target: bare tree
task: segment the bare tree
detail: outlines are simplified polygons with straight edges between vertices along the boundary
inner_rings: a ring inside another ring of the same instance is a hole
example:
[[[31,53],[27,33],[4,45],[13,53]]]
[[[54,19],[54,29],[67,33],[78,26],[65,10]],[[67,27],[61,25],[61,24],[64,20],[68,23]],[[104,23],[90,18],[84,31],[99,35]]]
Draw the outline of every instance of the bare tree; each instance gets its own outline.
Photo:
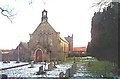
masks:
[[[1,6],[0,4],[0,12],[3,16],[7,17],[10,21],[12,24],[12,21],[16,14],[17,16],[17,13],[15,13],[13,8],[5,8],[6,4],[3,5],[5,6]],[[34,0],[24,0],[22,1],[27,1],[28,4],[31,5],[33,1]],[[13,0],[15,1],[17,0]]]
[[[93,2],[93,6],[92,4],[91,8],[96,7],[97,7],[99,13],[103,8],[104,8],[108,6],[111,1],[109,0],[102,0],[96,1],[96,0]]]
[[[14,16],[17,14],[12,14],[13,9],[10,10],[2,8],[3,7],[0,7],[1,13],[2,15],[6,17],[12,22],[13,15]]]

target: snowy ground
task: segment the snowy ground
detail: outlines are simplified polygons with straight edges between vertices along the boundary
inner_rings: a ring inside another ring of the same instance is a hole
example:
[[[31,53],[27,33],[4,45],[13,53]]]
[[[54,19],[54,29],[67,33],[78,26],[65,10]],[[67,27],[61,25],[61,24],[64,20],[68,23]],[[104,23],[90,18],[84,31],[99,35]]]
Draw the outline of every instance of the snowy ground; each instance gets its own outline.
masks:
[[[37,64],[34,64],[34,68],[30,68],[29,69],[30,65],[28,65],[20,67],[9,69],[0,71],[0,73],[5,74],[7,74],[9,78],[10,77],[59,77],[59,73],[62,72],[65,74],[67,69],[71,67],[72,63],[70,64],[60,64],[55,66],[58,68],[54,68],[54,69],[50,71],[46,71],[46,74],[42,75],[36,75],[37,71],[38,73],[39,67],[43,65],[44,70],[45,69],[48,69],[48,62],[46,66],[45,67],[44,62],[41,63]],[[73,75],[73,77],[77,77],[78,75],[78,77],[89,76],[89,72],[88,74],[84,66],[83,67],[84,62],[83,64],[78,65],[80,66],[78,70],[77,68],[77,72]],[[23,64],[27,64],[25,62],[15,63],[15,61],[13,61],[9,63],[4,63],[0,62],[0,67],[3,68],[14,66]]]
[[[74,77],[91,77],[91,73],[88,71],[86,69],[85,64],[87,63],[82,63],[78,65],[79,67],[79,68],[74,75]]]
[[[46,74],[42,75],[36,75],[37,71],[38,73],[39,67],[43,65],[43,68],[46,69],[48,68],[48,63],[45,67],[44,63],[40,63],[38,64],[34,64],[34,68],[30,68],[29,69],[30,65],[28,65],[20,67],[9,69],[0,71],[0,73],[5,74],[7,74],[9,78],[10,77],[59,77],[59,73],[62,72],[64,72],[65,74],[66,70],[66,69],[70,68],[72,64],[67,64],[61,65],[63,64],[57,65],[55,66],[58,68],[55,68],[51,71],[46,71]],[[10,63],[4,63],[0,62],[0,66],[1,68],[5,68],[18,65],[25,64],[27,64],[22,62],[20,63],[15,63],[15,61],[14,61]]]
[[[11,67],[19,65],[27,64],[29,62],[24,62],[16,63],[16,61],[11,61],[10,63],[6,63],[0,62],[0,69],[3,68]]]

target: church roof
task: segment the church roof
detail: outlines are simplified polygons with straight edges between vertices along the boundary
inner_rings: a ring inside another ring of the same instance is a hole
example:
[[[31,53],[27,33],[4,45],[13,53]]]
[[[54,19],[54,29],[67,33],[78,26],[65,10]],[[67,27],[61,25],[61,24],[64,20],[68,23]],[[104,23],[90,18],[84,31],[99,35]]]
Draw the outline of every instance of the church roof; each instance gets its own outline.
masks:
[[[17,45],[16,49],[19,47],[21,47],[21,45],[26,49],[28,49],[28,44],[25,42],[20,42],[18,46]]]
[[[37,31],[47,31],[51,30],[57,33],[53,27],[46,21],[47,22],[41,22],[38,26],[33,33],[33,34]]]
[[[41,22],[38,26],[33,33],[34,34],[37,30],[37,32],[40,31],[38,32],[43,31],[50,31],[51,29],[52,32],[56,32],[57,33],[55,29],[49,24],[47,15],[47,11],[45,10],[43,10],[42,13]]]
[[[27,49],[28,48],[28,44],[25,42],[21,42],[23,46]]]
[[[47,11],[45,9],[44,11],[43,9],[42,14],[41,22],[35,30],[32,35],[35,33],[41,32],[44,31],[49,31],[57,33],[59,32],[55,32],[57,31],[49,24],[47,15]],[[61,39],[66,42],[68,43],[68,42],[60,33],[60,39]],[[45,13],[45,14],[44,15],[44,13]]]
[[[65,38],[66,37],[63,37],[60,33],[60,40],[61,38],[64,42],[69,43]]]
[[[0,49],[0,52],[3,54],[10,54],[8,53],[12,50],[6,49]]]

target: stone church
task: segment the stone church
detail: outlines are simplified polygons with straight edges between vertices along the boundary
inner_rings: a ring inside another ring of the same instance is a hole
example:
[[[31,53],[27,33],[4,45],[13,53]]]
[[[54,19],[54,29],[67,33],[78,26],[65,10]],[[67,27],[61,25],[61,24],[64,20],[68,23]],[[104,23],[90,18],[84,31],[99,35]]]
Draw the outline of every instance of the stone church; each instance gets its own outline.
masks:
[[[31,59],[37,62],[42,61],[60,60],[64,61],[66,58],[68,54],[69,50],[69,41],[68,41],[63,37],[61,37],[60,32],[56,32],[53,27],[49,24],[48,19],[47,12],[48,11],[44,10],[43,9],[42,14],[41,22],[32,34],[30,34],[30,39],[28,43],[28,47],[30,52]]]

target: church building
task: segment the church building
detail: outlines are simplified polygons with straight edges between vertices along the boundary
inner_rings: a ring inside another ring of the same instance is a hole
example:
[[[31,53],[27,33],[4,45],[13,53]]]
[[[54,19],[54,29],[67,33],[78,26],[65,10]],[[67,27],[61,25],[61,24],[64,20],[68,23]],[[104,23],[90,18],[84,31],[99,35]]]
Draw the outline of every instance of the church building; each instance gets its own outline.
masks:
[[[37,62],[42,61],[60,60],[64,61],[66,58],[68,54],[69,50],[69,43],[65,38],[61,37],[60,32],[56,32],[53,27],[49,24],[48,19],[47,12],[48,11],[44,10],[43,9],[42,14],[41,22],[32,34],[30,34],[30,39],[28,43],[28,47],[30,52],[31,59]]]

